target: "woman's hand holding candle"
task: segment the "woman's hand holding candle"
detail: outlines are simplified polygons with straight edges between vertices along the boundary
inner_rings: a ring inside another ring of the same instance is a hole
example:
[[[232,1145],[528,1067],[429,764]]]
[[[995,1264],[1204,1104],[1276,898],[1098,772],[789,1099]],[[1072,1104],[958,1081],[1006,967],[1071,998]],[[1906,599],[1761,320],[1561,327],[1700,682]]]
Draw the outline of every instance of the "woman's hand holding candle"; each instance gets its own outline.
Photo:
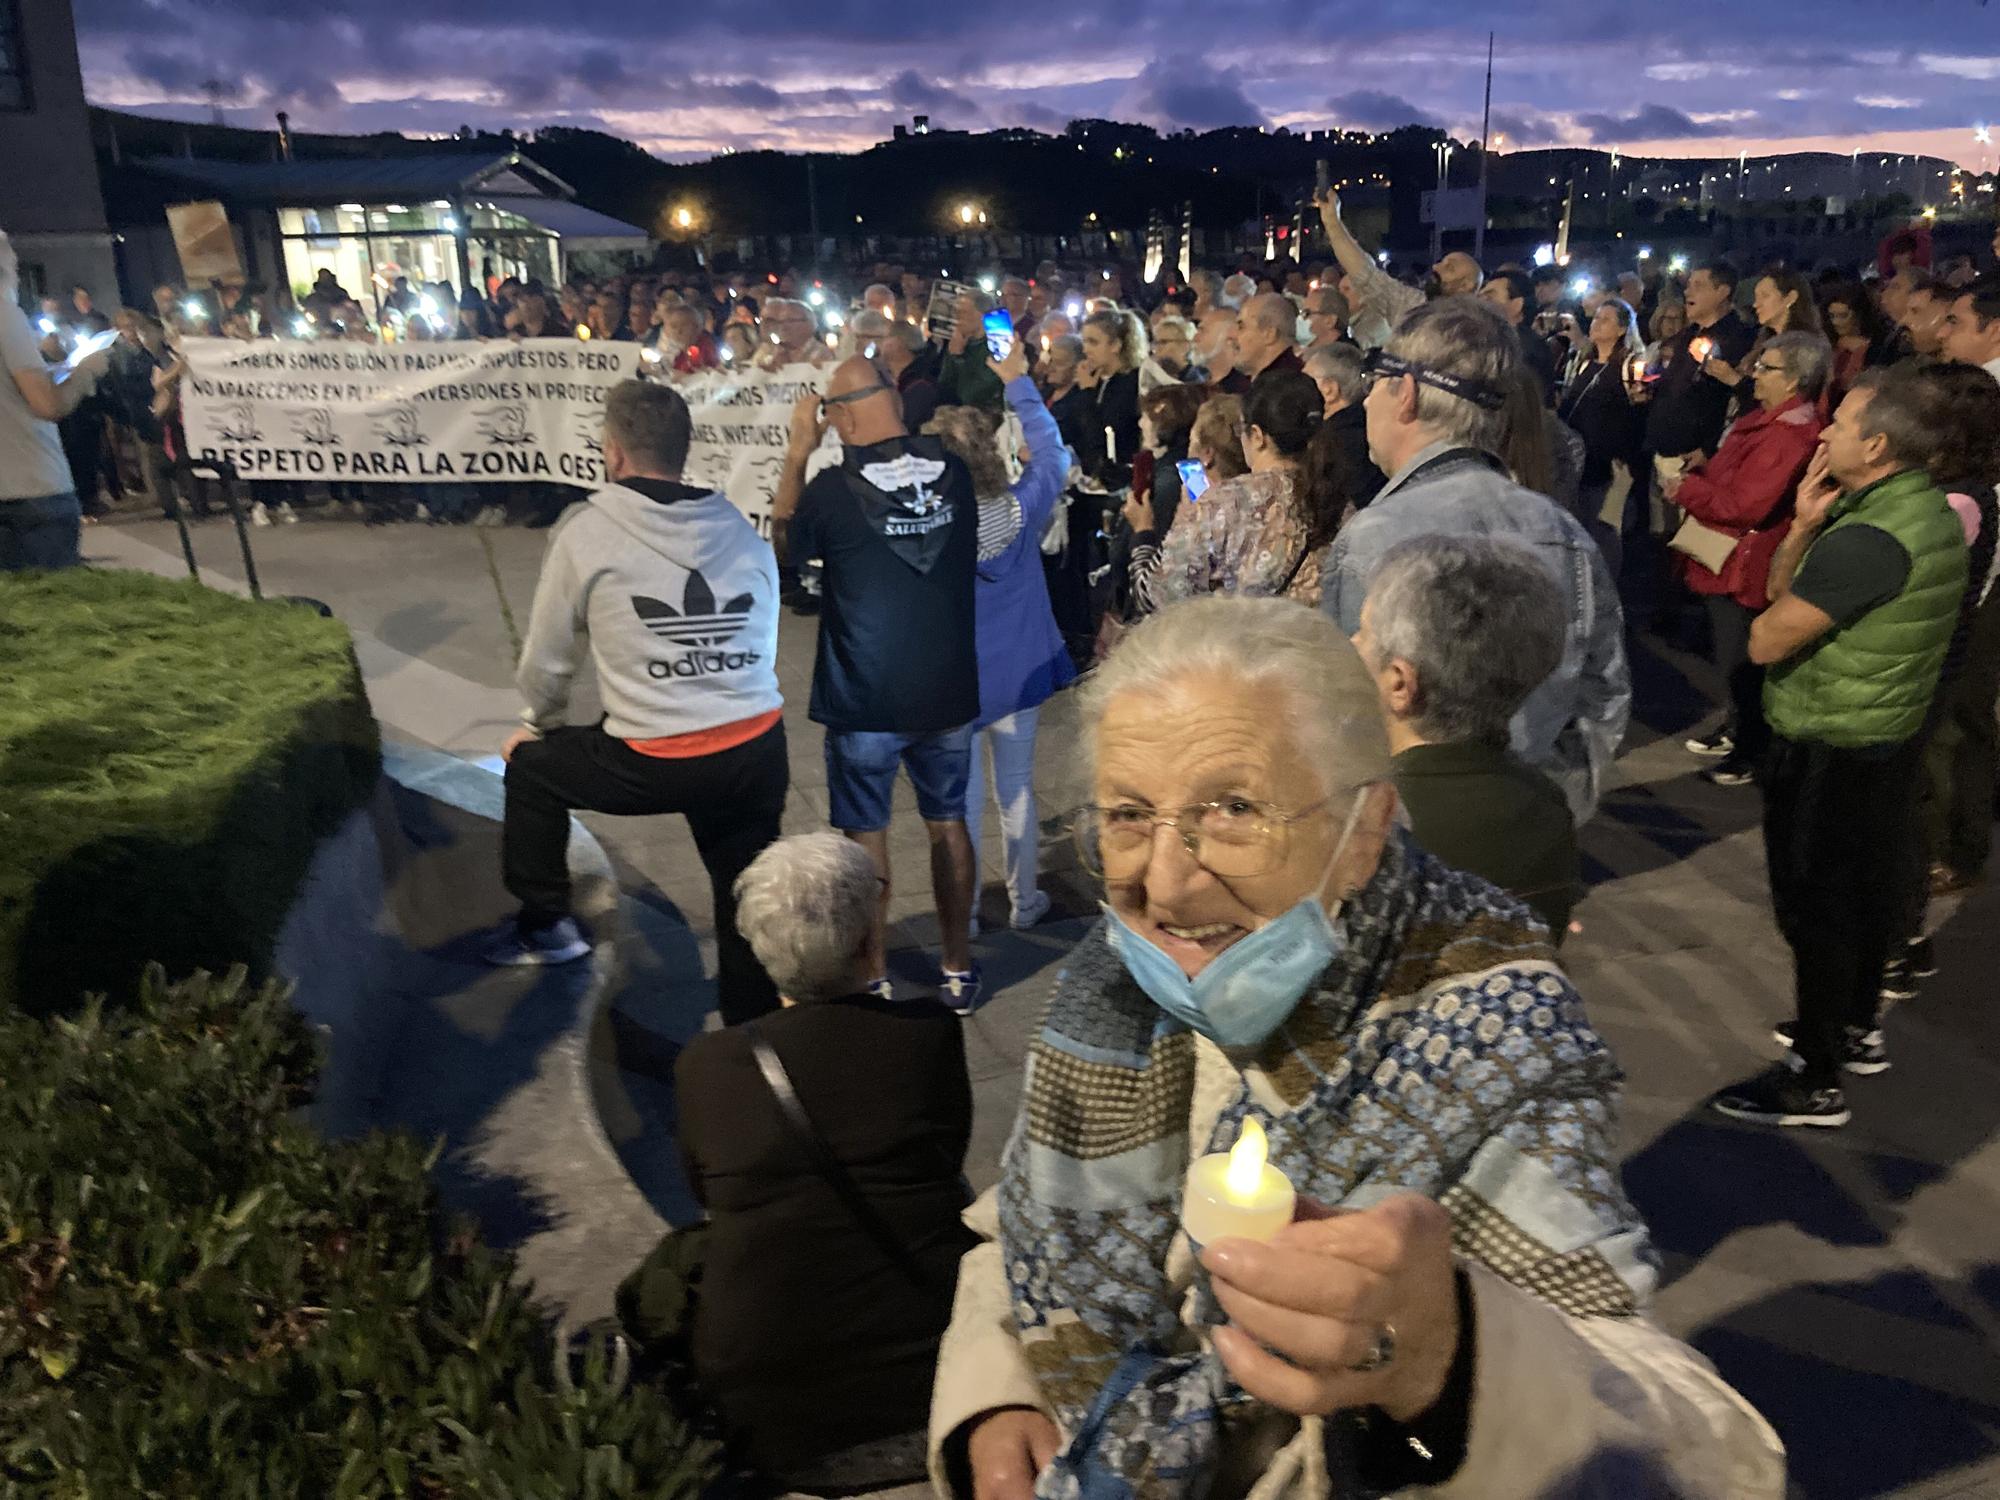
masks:
[[[1443,1392],[1461,1337],[1449,1215],[1436,1202],[1417,1194],[1399,1194],[1362,1211],[1332,1213],[1306,1199],[1301,1216],[1265,1244],[1236,1237],[1208,1242],[1200,1255],[1230,1324],[1213,1329],[1214,1345],[1231,1375],[1249,1394],[1296,1415],[1318,1415],[1373,1406],[1406,1424],[1427,1412]],[[1392,1330],[1393,1357],[1375,1369],[1356,1369],[1377,1354],[1384,1330]]]

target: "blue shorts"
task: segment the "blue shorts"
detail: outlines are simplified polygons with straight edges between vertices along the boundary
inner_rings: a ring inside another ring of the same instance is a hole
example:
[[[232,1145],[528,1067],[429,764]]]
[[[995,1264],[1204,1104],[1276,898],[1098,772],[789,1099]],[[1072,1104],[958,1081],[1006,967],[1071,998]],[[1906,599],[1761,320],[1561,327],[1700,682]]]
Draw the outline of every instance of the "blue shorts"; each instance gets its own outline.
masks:
[[[963,821],[970,769],[971,725],[951,730],[915,735],[879,732],[829,730],[824,737],[832,827],[847,833],[880,831],[890,825],[892,793],[899,765],[908,769],[921,817],[928,822]]]

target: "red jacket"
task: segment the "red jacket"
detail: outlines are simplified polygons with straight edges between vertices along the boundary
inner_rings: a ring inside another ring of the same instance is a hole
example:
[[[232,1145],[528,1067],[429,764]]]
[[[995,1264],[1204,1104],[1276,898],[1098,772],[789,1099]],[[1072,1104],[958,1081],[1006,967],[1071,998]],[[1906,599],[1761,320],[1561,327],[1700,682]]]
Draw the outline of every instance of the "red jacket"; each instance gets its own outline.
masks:
[[[1748,608],[1763,609],[1768,602],[1766,583],[1771,558],[1790,526],[1793,497],[1817,443],[1823,425],[1815,407],[1798,396],[1773,411],[1758,406],[1729,427],[1715,456],[1700,468],[1688,471],[1672,500],[1697,520],[1742,540],[1719,576],[1686,555],[1680,558],[1687,587],[1699,595],[1729,595]]]

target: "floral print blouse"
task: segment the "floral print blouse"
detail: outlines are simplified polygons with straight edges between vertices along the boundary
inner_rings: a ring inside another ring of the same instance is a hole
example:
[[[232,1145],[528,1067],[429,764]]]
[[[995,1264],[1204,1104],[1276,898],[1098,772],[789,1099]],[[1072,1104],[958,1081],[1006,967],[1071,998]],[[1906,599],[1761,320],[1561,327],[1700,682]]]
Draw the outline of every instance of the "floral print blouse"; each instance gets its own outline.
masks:
[[[1301,476],[1295,467],[1284,465],[1220,482],[1196,501],[1184,499],[1163,542],[1152,544],[1142,537],[1132,551],[1131,592],[1139,612],[1146,613],[1178,600],[1214,593],[1267,596],[1279,593],[1289,574],[1292,580],[1284,595],[1316,608],[1321,599],[1323,551],[1302,558],[1307,528]]]

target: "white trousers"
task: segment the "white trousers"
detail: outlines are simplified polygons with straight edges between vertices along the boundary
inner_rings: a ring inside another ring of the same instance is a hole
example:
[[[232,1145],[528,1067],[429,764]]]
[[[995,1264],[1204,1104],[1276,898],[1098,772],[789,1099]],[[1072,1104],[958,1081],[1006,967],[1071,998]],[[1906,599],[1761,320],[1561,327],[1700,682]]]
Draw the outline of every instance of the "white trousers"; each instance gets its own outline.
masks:
[[[1016,712],[975,733],[966,796],[966,823],[977,869],[988,788],[999,810],[1005,849],[1005,879],[1012,911],[1018,914],[1038,889],[1039,859],[1039,830],[1033,780],[1039,706]]]

